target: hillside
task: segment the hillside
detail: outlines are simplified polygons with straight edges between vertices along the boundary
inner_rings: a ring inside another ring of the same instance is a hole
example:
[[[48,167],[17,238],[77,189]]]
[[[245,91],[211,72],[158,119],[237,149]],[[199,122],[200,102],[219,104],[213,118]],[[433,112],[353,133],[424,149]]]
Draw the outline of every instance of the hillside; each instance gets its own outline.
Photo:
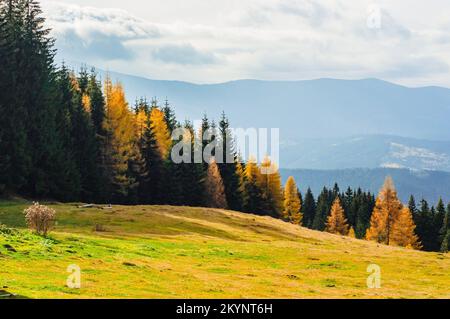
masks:
[[[379,245],[304,229],[274,219],[215,209],[159,206],[116,206],[111,209],[91,208],[79,208],[74,204],[51,204],[58,212],[58,224],[51,237],[45,240],[24,230],[22,210],[30,203],[22,201],[1,201],[0,206],[0,222],[20,230],[0,230],[0,258],[1,262],[0,295],[12,294],[26,298],[263,298],[390,298],[394,297],[417,298],[448,298],[450,256],[436,253],[426,253]],[[80,290],[66,288],[67,267],[72,264],[80,265],[82,273],[82,286]],[[382,289],[367,289],[367,265],[377,263],[382,270]],[[95,225],[102,225],[97,227],[102,232],[93,232]]]
[[[377,194],[387,175],[391,176],[395,183],[401,200],[405,203],[407,203],[411,194],[415,196],[416,200],[425,199],[432,205],[436,204],[441,196],[446,203],[450,200],[450,173],[438,171],[418,171],[406,169],[378,168],[372,169],[356,168],[354,169],[318,170],[304,169],[281,169],[280,172],[284,182],[290,176],[294,177],[303,193],[310,187],[315,195],[318,195],[324,186],[332,188],[335,182],[341,187],[343,192],[348,187],[356,188],[360,187],[373,193]]]

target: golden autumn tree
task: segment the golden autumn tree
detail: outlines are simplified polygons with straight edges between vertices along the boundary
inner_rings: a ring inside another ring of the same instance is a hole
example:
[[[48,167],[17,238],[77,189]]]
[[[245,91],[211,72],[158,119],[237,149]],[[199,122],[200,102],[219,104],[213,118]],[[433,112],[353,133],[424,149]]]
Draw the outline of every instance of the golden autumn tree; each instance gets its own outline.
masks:
[[[141,139],[145,132],[147,128],[148,119],[148,115],[146,111],[142,108],[138,110],[137,111],[135,115],[136,131],[136,133],[139,139]]]
[[[294,224],[299,225],[301,222],[303,216],[301,212],[301,203],[300,198],[298,194],[298,190],[297,186],[293,177],[292,176],[288,178],[285,186],[284,195],[284,208],[282,216],[289,221]]]
[[[171,149],[172,141],[169,129],[165,118],[165,114],[161,110],[156,107],[153,107],[150,114],[150,120],[152,124],[151,128],[155,137],[160,155],[163,160],[167,159]]]
[[[136,135],[134,118],[126,100],[124,91],[120,83],[113,84],[108,76],[105,81],[105,95],[106,99],[104,128],[107,133],[106,134],[104,149],[104,160],[109,181],[112,187],[112,191],[115,197],[119,200],[128,195],[129,188],[135,182],[128,174],[130,161],[135,155],[136,150],[135,139]]]
[[[326,231],[330,233],[343,235],[345,236],[349,234],[349,227],[346,217],[345,219],[344,209],[343,209],[339,198],[336,198],[332,206],[331,211],[326,223]]]
[[[351,227],[348,234],[348,237],[352,238],[356,238],[356,236],[355,231],[353,227]]]
[[[392,244],[413,249],[420,249],[421,247],[418,236],[415,234],[415,230],[416,226],[413,220],[413,217],[408,207],[403,207],[394,223],[393,223],[390,242]]]
[[[227,204],[225,193],[225,189],[221,175],[217,164],[215,160],[211,158],[208,168],[205,183],[205,202],[207,207],[218,208],[226,209],[228,205]]]
[[[403,206],[399,199],[391,177],[387,177],[381,190],[376,200],[376,204],[370,220],[370,226],[366,234],[366,239],[389,245],[392,237],[392,229],[395,222],[399,217]]]
[[[263,210],[262,213],[274,216],[280,216],[283,211],[283,203],[284,199],[280,173],[276,164],[272,162],[270,158],[266,156],[262,162],[260,166],[259,183],[259,187],[262,193]]]

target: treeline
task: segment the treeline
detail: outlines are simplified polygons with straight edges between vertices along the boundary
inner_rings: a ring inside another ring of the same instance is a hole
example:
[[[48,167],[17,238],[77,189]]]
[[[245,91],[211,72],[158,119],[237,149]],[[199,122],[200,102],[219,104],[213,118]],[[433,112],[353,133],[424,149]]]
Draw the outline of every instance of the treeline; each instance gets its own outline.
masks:
[[[31,0],[0,0],[0,58],[2,65],[0,72],[0,149],[0,189],[2,193],[18,194],[34,198],[53,198],[58,200],[131,204],[164,204],[221,207],[276,216],[281,214],[283,197],[280,176],[276,170],[270,175],[261,175],[259,170],[274,166],[268,158],[260,165],[252,161],[245,164],[238,159],[232,138],[229,138],[229,123],[224,113],[218,124],[205,117],[197,133],[190,122],[181,123],[177,121],[173,110],[167,101],[161,106],[154,100],[149,103],[144,98],[137,101],[133,107],[128,106],[122,86],[107,77],[102,85],[94,71],[82,70],[77,74],[64,66],[57,68],[54,62],[54,40],[49,37],[49,30],[44,27],[44,21],[38,2]],[[180,143],[191,144],[193,154],[199,146],[201,154],[209,147],[214,158],[207,162],[174,163],[170,157],[173,147]],[[171,135],[175,129],[182,127],[190,132],[189,137],[182,136],[173,140]],[[202,139],[207,131],[208,139]]]
[[[94,70],[75,73],[64,66],[57,68],[54,62],[54,42],[45,26],[38,3],[32,0],[0,0],[0,113],[0,193],[21,195],[34,198],[52,198],[64,201],[131,204],[161,204],[214,207],[271,216],[313,229],[373,240],[383,243],[432,250],[447,250],[450,237],[449,221],[450,205],[446,210],[441,200],[435,209],[422,200],[419,210],[412,199],[407,208],[401,204],[391,183],[387,183],[377,197],[360,189],[341,192],[337,184],[333,189],[324,188],[316,200],[310,189],[303,195],[299,192],[294,179],[290,178],[283,189],[277,166],[267,157],[260,164],[251,159],[245,162],[239,158],[230,130],[230,124],[224,113],[218,123],[204,117],[200,128],[196,130],[191,122],[180,123],[167,100],[162,106],[155,100],[138,99],[133,107],[128,106],[123,87],[107,77],[102,84]],[[175,162],[172,157],[174,152],[181,157],[195,158],[197,152],[211,154],[209,160]],[[184,128],[186,133],[173,139],[172,134],[179,128]],[[182,154],[179,145],[188,147],[190,154]]]
[[[373,240],[388,245],[392,244],[429,251],[440,251],[445,252],[449,251],[450,237],[450,203],[446,206],[441,198],[435,207],[430,206],[426,200],[422,199],[418,208],[414,196],[411,196],[408,205],[403,205],[399,200],[391,178],[387,178],[377,197],[369,192],[364,192],[360,189],[353,190],[349,187],[345,192],[341,192],[337,183],[331,190],[325,187],[316,199],[309,188],[303,197],[299,191],[299,197],[301,201],[302,225],[311,229],[330,232],[362,239]]]

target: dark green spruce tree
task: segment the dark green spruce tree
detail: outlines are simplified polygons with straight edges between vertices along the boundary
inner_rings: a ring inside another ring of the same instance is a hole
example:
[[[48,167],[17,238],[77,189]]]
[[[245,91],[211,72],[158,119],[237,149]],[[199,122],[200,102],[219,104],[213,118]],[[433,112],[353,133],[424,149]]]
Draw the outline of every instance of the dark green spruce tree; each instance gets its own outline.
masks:
[[[314,196],[310,188],[309,187],[303,199],[301,210],[303,217],[302,223],[304,227],[311,228],[314,220],[316,209],[316,204]]]
[[[243,208],[243,195],[241,191],[242,187],[237,170],[237,162],[238,158],[234,146],[234,140],[230,129],[229,122],[224,112],[223,114],[219,123],[220,145],[219,145],[221,157],[220,159],[216,159],[225,188],[225,193],[229,209],[237,211],[241,211]]]

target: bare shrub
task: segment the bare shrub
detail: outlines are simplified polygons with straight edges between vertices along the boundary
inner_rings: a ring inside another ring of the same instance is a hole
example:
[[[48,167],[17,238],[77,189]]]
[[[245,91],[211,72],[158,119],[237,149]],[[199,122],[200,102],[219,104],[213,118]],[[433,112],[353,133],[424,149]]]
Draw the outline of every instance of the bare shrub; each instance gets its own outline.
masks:
[[[54,225],[56,212],[52,209],[46,206],[42,205],[36,202],[33,205],[26,209],[24,211],[26,221],[29,228],[35,230],[37,234],[41,235],[46,236],[53,226]]]
[[[105,232],[107,231],[105,227],[104,226],[100,224],[96,224],[94,227],[93,231],[96,232]]]

